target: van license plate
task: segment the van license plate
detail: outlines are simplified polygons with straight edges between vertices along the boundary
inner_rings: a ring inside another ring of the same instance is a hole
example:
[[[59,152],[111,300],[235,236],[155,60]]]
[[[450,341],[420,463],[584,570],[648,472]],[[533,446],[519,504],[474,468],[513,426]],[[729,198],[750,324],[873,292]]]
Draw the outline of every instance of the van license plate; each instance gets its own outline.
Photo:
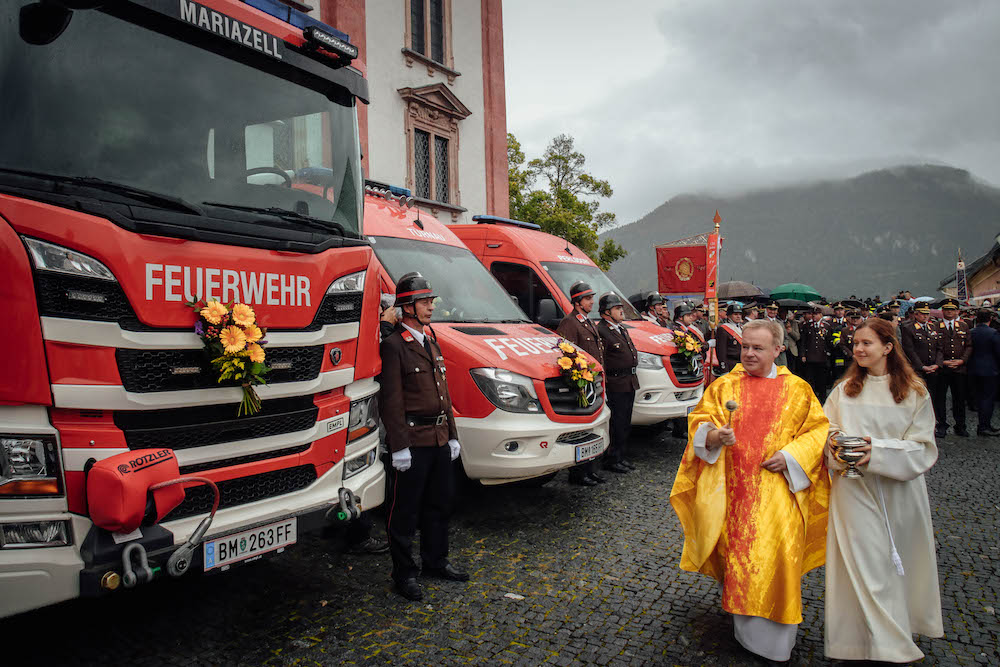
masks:
[[[217,538],[204,542],[204,570],[207,571],[218,568],[224,568],[236,563],[255,558],[267,553],[279,550],[296,542],[296,517],[261,526],[254,529]]]
[[[575,455],[575,459],[577,463],[593,458],[601,454],[604,448],[603,439],[600,439],[588,444],[576,446]]]

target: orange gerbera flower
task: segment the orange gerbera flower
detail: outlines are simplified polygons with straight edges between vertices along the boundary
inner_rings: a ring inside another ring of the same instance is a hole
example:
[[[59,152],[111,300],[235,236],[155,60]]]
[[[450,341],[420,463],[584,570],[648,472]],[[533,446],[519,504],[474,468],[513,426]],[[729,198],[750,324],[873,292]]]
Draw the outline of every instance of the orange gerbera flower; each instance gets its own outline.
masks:
[[[560,367],[564,369],[570,369],[573,365],[573,361],[568,357],[563,356],[558,359],[557,362]]]
[[[224,347],[224,351],[228,354],[235,354],[243,350],[246,345],[246,337],[243,331],[239,328],[235,326],[228,326],[221,330],[219,337],[220,341]]]
[[[241,303],[233,306],[232,313],[234,323],[242,327],[249,327],[255,323],[255,314],[253,310],[250,306]]]
[[[571,344],[563,340],[558,346],[560,350],[567,354],[573,354],[575,351],[575,347]]]
[[[250,360],[256,363],[263,363],[265,359],[265,351],[256,343],[251,343],[247,348]]]
[[[243,329],[247,344],[248,343],[255,343],[261,339],[263,335],[261,329],[255,325],[252,324]],[[235,319],[235,306],[234,308],[234,321]]]
[[[584,370],[582,374],[583,379],[589,382],[593,381],[594,377],[592,373],[588,370]]]
[[[222,318],[230,311],[220,302],[213,300],[207,302],[205,307],[201,309],[200,314],[208,322],[216,325],[220,323]]]

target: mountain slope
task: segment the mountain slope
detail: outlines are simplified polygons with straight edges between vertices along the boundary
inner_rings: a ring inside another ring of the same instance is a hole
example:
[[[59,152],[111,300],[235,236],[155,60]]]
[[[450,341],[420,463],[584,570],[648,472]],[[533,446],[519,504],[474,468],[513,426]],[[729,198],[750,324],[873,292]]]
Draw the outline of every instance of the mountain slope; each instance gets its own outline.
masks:
[[[607,232],[601,238],[613,238],[624,246],[630,256],[613,264],[609,274],[625,292],[656,289],[654,246],[711,230],[714,211],[720,210],[724,240],[719,280],[747,280],[768,289],[784,282],[801,282],[811,285],[829,298],[846,298],[849,294],[888,296],[906,288],[916,295],[934,295],[939,282],[954,270],[959,247],[968,263],[989,249],[1000,229],[1000,190],[977,181],[966,170],[927,165],[898,167],[870,172],[850,179],[776,188],[727,197],[688,195],[675,196],[638,221]]]

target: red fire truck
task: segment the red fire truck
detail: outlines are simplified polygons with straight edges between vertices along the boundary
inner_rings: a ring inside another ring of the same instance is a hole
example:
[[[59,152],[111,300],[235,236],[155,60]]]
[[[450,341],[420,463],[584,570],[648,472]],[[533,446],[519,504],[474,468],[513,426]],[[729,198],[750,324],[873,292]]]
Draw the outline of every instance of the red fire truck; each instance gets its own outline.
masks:
[[[445,358],[448,382],[462,448],[461,463],[467,477],[490,485],[530,479],[544,483],[562,469],[598,456],[608,447],[610,413],[603,398],[603,381],[591,382],[592,399],[583,407],[562,377],[556,361],[562,354],[554,349],[561,338],[532,322],[454,233],[434,217],[404,206],[408,191],[374,183],[365,204],[364,228],[382,268],[382,291],[393,294],[396,280],[415,269],[427,277],[439,298],[432,326]]]
[[[303,532],[337,514],[347,517],[384,502],[384,469],[377,456],[378,284],[373,252],[359,232],[364,198],[356,105],[367,98],[367,81],[351,62],[358,52],[346,35],[276,0],[120,0],[102,3],[85,0],[0,2],[0,74],[5,102],[0,106],[0,285],[0,356],[0,617],[79,596],[96,595],[166,575],[170,556],[186,543],[185,569],[214,572],[284,550]],[[114,533],[93,523],[88,509],[109,499],[88,492],[87,474],[95,464],[123,453],[154,462],[171,450],[182,474],[207,478],[219,488],[218,511],[206,535],[197,530],[214,505],[210,486],[191,486],[170,513],[127,533]],[[199,298],[250,304],[266,332],[267,384],[258,388],[261,411],[238,417],[242,389],[220,383],[211,370],[188,303]]]
[[[583,251],[561,238],[542,232],[537,225],[491,216],[476,216],[477,225],[454,225],[450,227],[507,290],[518,298],[519,303],[533,320],[554,330],[562,317],[572,309],[568,295],[570,286],[579,279],[588,283],[598,295],[613,291],[621,297],[630,334],[639,353],[637,375],[640,386],[635,398],[632,423],[647,425],[687,415],[701,398],[703,376],[700,367],[691,365],[687,358],[676,352],[671,333],[641,318],[623,294]]]

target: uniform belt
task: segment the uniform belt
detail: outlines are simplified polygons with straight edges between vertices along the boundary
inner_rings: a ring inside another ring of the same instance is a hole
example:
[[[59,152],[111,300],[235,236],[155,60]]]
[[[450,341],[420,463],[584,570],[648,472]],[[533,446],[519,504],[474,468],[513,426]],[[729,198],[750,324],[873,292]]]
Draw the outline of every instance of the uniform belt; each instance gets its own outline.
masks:
[[[435,416],[411,415],[406,415],[406,421],[409,426],[416,426],[439,425],[446,423],[448,414],[442,413]]]
[[[627,368],[605,369],[608,376],[611,377],[619,377],[632,375],[636,375],[636,367],[631,367]]]

